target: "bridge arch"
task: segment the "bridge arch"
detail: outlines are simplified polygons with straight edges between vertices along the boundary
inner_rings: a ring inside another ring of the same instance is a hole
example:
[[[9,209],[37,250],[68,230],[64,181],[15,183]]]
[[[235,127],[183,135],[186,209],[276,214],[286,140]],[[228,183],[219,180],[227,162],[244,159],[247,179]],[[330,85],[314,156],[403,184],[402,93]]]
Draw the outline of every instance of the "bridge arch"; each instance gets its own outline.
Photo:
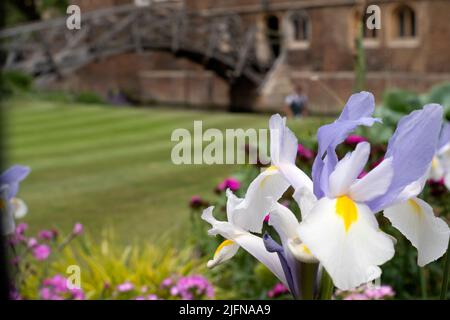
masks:
[[[242,78],[256,86],[260,84],[266,72],[270,66],[259,63],[255,53],[255,27],[244,29],[238,15],[229,15],[217,17],[207,17],[185,11],[179,6],[162,3],[145,7],[137,7],[133,5],[127,5],[88,12],[83,15],[81,30],[70,30],[66,28],[66,18],[60,18],[7,29],[0,32],[0,39],[6,57],[2,68],[20,70],[31,74],[41,81],[45,81],[66,75],[94,61],[123,53],[153,51],[168,51],[180,57],[185,57],[211,70],[232,83]]]

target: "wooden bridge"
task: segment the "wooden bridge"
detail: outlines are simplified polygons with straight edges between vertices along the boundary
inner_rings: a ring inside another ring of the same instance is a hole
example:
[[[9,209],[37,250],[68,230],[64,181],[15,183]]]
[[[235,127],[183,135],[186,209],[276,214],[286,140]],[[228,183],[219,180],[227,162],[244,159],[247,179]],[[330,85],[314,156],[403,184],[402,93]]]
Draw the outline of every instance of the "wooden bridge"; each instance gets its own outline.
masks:
[[[159,50],[170,51],[177,55],[187,57],[218,73],[222,77],[231,80],[243,78],[257,85],[262,81],[270,65],[261,65],[256,58],[255,49],[256,25],[245,29],[239,16],[230,14],[217,17],[207,17],[188,12],[178,4],[168,2],[142,7],[127,5],[83,13],[81,13],[81,30],[69,30],[66,26],[66,17],[59,18],[11,28],[0,31],[0,39],[4,53],[3,70],[20,70],[33,75],[39,82],[64,76],[85,65],[111,56],[127,52],[143,52],[147,50]]]

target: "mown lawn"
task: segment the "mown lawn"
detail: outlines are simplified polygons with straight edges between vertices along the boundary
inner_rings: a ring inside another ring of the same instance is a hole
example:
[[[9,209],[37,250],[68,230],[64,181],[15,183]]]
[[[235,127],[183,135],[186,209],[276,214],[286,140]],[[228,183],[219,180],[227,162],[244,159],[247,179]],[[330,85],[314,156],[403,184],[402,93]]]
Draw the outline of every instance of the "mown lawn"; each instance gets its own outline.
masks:
[[[107,227],[113,227],[119,240],[127,242],[138,239],[156,240],[166,233],[181,240],[188,230],[188,201],[193,194],[209,195],[216,184],[237,170],[237,166],[229,165],[173,165],[169,154],[174,144],[170,139],[172,131],[177,128],[186,128],[192,130],[194,120],[203,120],[204,127],[227,128],[267,128],[268,115],[250,115],[192,111],[171,110],[167,108],[120,108],[108,106],[75,104],[16,98],[6,102],[6,113],[7,153],[9,162],[29,165],[33,171],[21,187],[20,197],[26,200],[30,210],[26,220],[32,229],[56,227],[67,229],[76,221],[82,222],[94,236]],[[293,121],[290,125],[303,136],[312,134],[325,119],[308,119],[299,121]]]

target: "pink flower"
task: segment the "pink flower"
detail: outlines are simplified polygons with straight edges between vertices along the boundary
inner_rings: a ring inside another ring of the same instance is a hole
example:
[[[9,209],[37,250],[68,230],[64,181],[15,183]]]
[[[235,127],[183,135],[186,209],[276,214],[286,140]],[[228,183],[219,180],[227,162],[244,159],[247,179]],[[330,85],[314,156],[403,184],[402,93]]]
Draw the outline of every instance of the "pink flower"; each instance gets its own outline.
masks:
[[[28,225],[25,223],[22,223],[18,224],[15,231],[16,235],[23,235],[28,228]]]
[[[57,291],[60,292],[65,292],[67,289],[67,282],[66,278],[61,275],[56,275],[51,278],[44,279],[42,283],[44,286],[51,287]]]
[[[61,275],[56,275],[51,278],[45,279],[42,283],[42,287],[39,292],[41,298],[45,300],[59,300],[68,299],[81,300],[85,299],[84,292],[80,289],[75,288],[71,289],[67,288],[67,279]]]
[[[267,296],[270,298],[275,298],[284,294],[289,293],[289,289],[281,283],[277,283],[272,289],[268,291]]]
[[[267,214],[264,218],[263,222],[266,223],[268,223],[270,219],[270,214]]]
[[[308,160],[312,159],[314,156],[314,152],[311,150],[302,145],[303,144],[298,144],[297,153],[301,158]]]
[[[197,195],[193,195],[195,196],[192,196],[190,202],[189,201],[189,206],[194,209],[201,208],[199,207],[204,207],[208,206],[208,203],[201,198],[201,197]]]
[[[358,143],[367,141],[368,140],[364,137],[357,135],[349,135],[345,140],[345,144],[352,145],[358,144]]]
[[[353,293],[349,295],[344,298],[343,300],[369,300],[367,296],[361,293]]]
[[[57,235],[51,230],[41,230],[38,235],[38,238],[42,240],[52,240]]]
[[[190,276],[181,277],[177,282],[170,290],[170,295],[179,297],[184,300],[189,300],[198,299],[205,295],[208,298],[214,298],[214,289],[207,279],[202,276],[198,275],[192,275]]]
[[[46,260],[50,254],[51,252],[51,250],[49,246],[43,244],[39,244],[35,246],[34,246],[32,250],[33,250],[33,255],[36,260],[41,261]]]
[[[124,292],[128,292],[134,289],[134,286],[131,282],[127,281],[123,283],[118,285],[117,288],[118,291],[122,293]]]
[[[147,296],[147,300],[158,300],[158,299],[157,295],[153,294],[151,294]]]
[[[396,294],[395,293],[391,287],[386,285],[382,285],[384,286],[374,287],[369,287],[365,289],[364,293],[369,299],[373,299],[377,300],[392,297]]]
[[[171,284],[172,286],[173,280],[171,278],[167,278],[165,279],[161,282],[161,286],[162,288],[166,288],[170,286]]]
[[[83,233],[84,228],[82,224],[80,223],[76,223],[73,228],[73,229],[72,233],[75,235],[81,235],[79,234]]]
[[[240,183],[237,179],[233,178],[228,178],[219,183],[219,184],[216,188],[217,191],[224,191],[229,188],[232,191],[237,191],[240,187]]]
[[[34,238],[29,238],[27,245],[30,249],[31,248],[35,247],[38,243],[36,239]]]

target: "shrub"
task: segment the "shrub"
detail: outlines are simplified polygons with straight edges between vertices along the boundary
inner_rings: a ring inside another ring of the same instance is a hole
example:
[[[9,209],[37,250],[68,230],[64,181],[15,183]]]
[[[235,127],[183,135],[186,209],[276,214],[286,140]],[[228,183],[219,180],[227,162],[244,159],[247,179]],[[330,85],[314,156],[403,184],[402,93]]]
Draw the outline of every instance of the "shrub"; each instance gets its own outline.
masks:
[[[61,236],[60,232],[55,230],[41,230],[37,236],[28,236],[26,232],[27,226],[21,223],[9,241],[13,249],[11,253],[11,262],[15,276],[15,282],[11,295],[15,299],[137,299],[210,299],[222,294],[223,290],[216,290],[202,274],[205,274],[205,261],[194,257],[192,248],[188,246],[179,251],[168,244],[137,246],[122,246],[113,241],[114,237],[112,231],[104,231],[100,241],[94,241],[89,235],[84,235],[82,226],[78,223],[67,236]],[[80,267],[81,288],[70,289],[67,285],[67,280],[70,279],[69,266],[76,266]]]
[[[82,92],[75,95],[75,102],[83,103],[88,104],[102,104],[104,103],[104,99],[97,94],[93,92]]]
[[[397,112],[404,114],[409,113],[414,110],[421,108],[422,104],[420,99],[418,95],[412,92],[406,90],[398,89],[391,89],[393,90],[388,90],[384,92],[382,102],[384,107],[392,111]]]
[[[31,76],[19,71],[10,70],[8,71],[1,71],[1,86],[2,94],[9,95],[18,93],[25,92],[32,90],[33,80]]]

